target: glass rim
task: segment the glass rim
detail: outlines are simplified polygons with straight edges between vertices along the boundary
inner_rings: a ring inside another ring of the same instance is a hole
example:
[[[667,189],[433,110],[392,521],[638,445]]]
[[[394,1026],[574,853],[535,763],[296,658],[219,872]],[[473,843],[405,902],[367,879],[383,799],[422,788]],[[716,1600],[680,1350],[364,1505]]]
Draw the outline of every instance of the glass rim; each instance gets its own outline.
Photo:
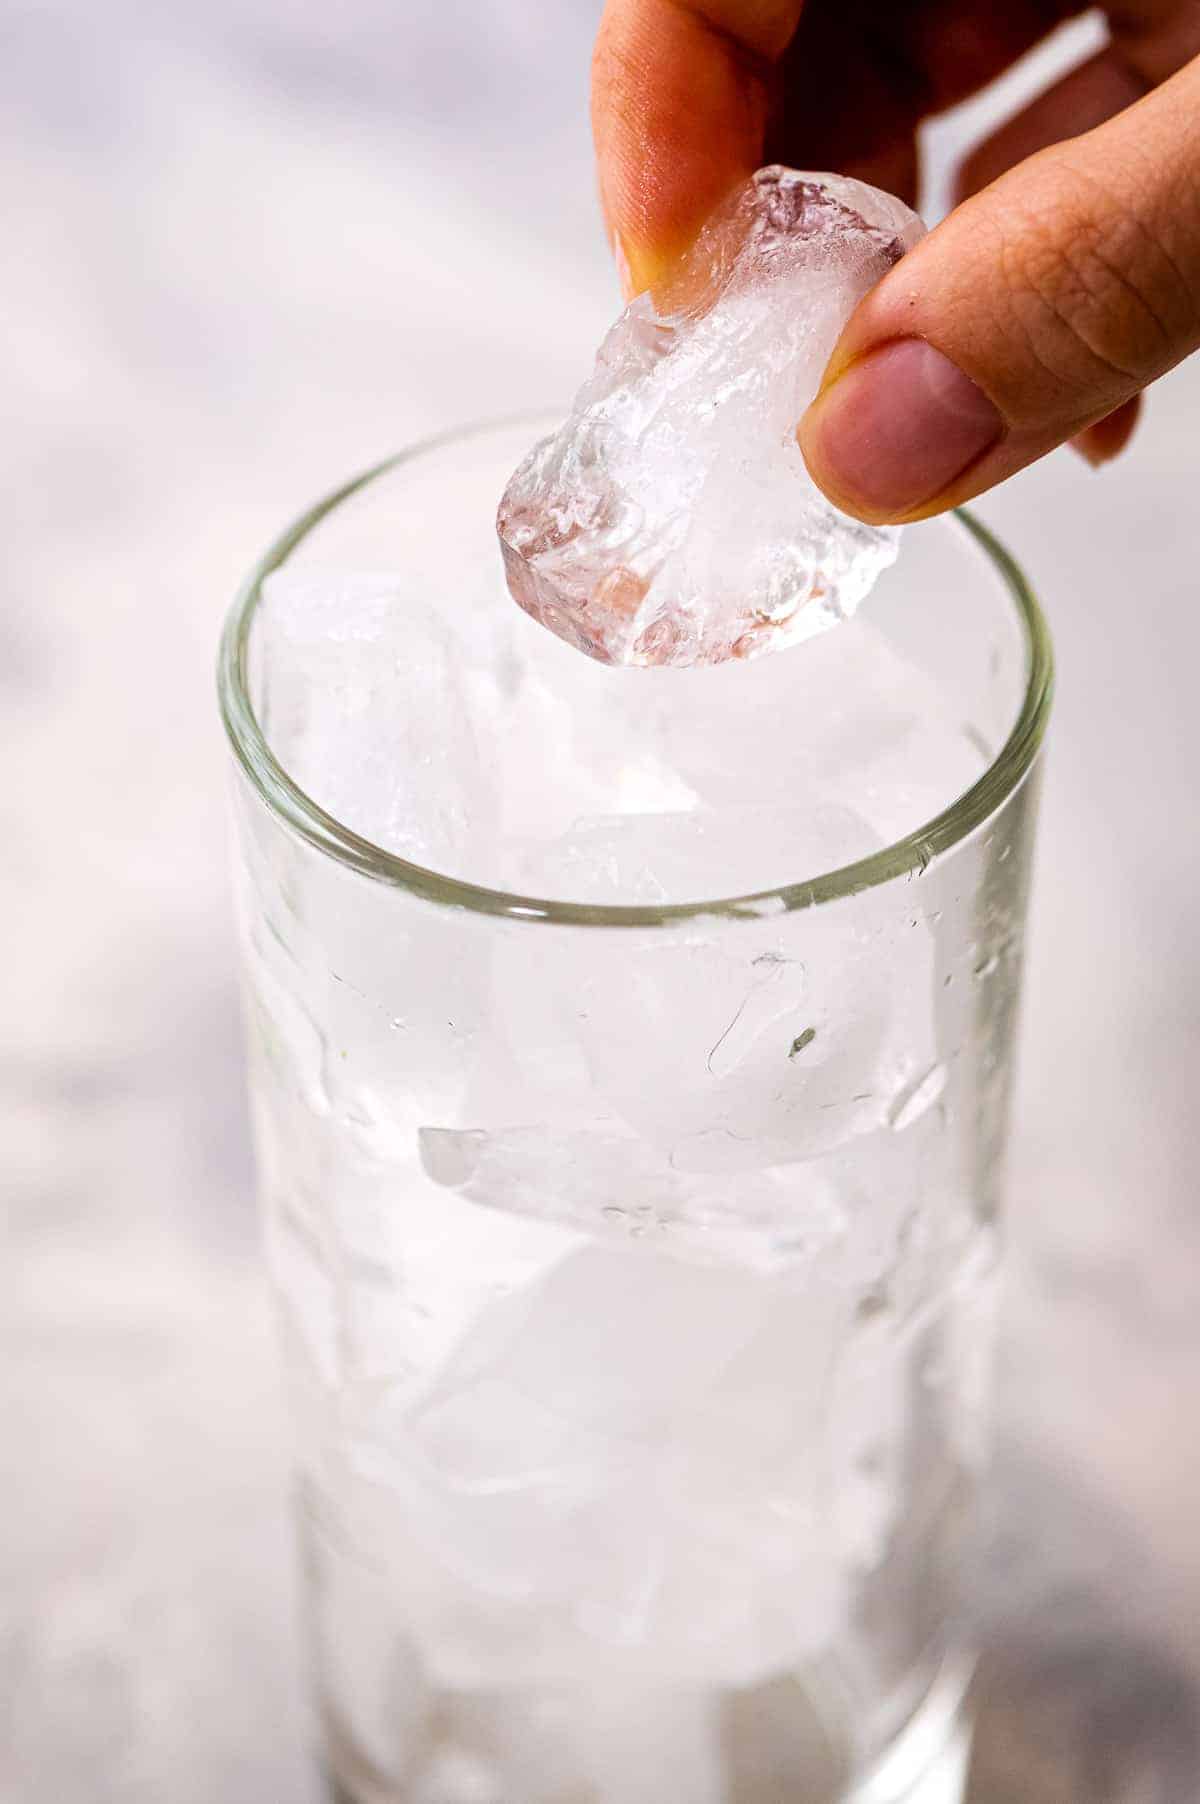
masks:
[[[314,504],[274,541],[240,586],[225,621],[218,656],[218,696],[223,723],[239,766],[269,810],[312,847],[367,878],[406,890],[430,902],[522,921],[576,926],[657,927],[704,918],[761,919],[834,901],[925,870],[995,813],[1028,773],[1045,734],[1053,691],[1053,652],[1046,619],[1018,563],[987,527],[964,508],[954,510],[955,524],[975,542],[1007,589],[1023,628],[1027,658],[1026,685],[1018,715],[1004,744],[977,780],[943,811],[899,840],[856,861],[816,876],[741,895],[661,905],[597,904],[542,898],[471,883],[399,857],[352,830],[326,811],[295,782],[270,749],[251,702],[247,678],[250,632],[264,581],[331,512],[383,476],[438,449],[546,415],[540,412],[489,419],[427,437],[368,469]]]

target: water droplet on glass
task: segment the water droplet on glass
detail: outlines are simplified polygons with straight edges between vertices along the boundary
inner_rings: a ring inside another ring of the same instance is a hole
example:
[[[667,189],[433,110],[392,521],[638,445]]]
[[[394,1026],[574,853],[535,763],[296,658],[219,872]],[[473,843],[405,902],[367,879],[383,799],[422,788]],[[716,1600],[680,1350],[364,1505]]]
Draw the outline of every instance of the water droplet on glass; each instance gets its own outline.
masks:
[[[421,1162],[426,1174],[436,1183],[456,1189],[468,1181],[475,1172],[488,1137],[482,1130],[458,1130],[423,1127],[418,1132],[418,1145]]]

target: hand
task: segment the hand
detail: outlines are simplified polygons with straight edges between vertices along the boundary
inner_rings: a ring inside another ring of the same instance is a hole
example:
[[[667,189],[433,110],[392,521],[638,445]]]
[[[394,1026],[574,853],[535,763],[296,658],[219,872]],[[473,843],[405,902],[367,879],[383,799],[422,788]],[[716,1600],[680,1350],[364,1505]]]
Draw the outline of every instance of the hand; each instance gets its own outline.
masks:
[[[980,493],[1069,439],[1095,464],[1117,454],[1133,429],[1140,391],[1200,344],[1200,0],[1117,0],[1108,9],[1111,43],[1040,97],[974,153],[960,173],[960,205],[862,301],[835,348],[819,395],[799,425],[800,444],[815,480],[845,510],[874,522],[924,518]],[[987,83],[1079,7],[1061,0],[608,0],[595,55],[593,109],[603,203],[627,294],[655,285],[729,188],[768,160],[856,175],[913,200],[917,179],[916,126]]]

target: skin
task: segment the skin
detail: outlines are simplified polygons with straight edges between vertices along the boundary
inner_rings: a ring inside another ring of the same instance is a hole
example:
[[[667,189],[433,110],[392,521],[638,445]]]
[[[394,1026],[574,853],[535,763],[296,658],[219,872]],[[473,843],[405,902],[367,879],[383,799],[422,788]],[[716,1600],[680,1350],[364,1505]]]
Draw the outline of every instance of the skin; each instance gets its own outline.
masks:
[[[1142,389],[1200,346],[1200,0],[1137,0],[1108,8],[1109,45],[1056,84],[974,150],[959,172],[959,205],[863,300],[836,346],[819,395],[797,430],[813,478],[846,510],[875,521],[921,518],[971,498],[1068,440],[1093,464],[1115,457],[1132,434]],[[1080,7],[1054,0],[686,0],[609,0],[595,49],[593,111],[603,209],[627,296],[665,277],[718,200],[767,161],[852,174],[915,201],[918,179],[917,126],[990,82]],[[891,348],[913,340],[921,349],[890,356]],[[964,450],[963,468],[941,468]]]

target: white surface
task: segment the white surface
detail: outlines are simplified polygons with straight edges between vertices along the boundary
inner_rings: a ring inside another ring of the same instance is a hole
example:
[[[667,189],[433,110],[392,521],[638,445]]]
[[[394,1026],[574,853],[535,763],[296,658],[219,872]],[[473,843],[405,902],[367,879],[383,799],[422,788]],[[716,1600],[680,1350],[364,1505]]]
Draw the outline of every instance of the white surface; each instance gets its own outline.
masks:
[[[0,616],[4,975],[2,1027],[4,1259],[0,1313],[0,1792],[8,1804],[306,1801],[275,1356],[256,1260],[225,880],[223,758],[210,674],[218,623],[237,578],[279,524],[349,471],[427,429],[569,391],[616,300],[592,206],[584,105],[592,5],[439,7],[410,0],[355,0],[334,16],[269,0],[18,4],[7,9],[0,142],[5,611]],[[1174,1661],[1200,1662],[1200,1453],[1191,1429],[1200,1365],[1200,1211],[1196,1209],[1200,871],[1193,799],[1198,760],[1195,455],[1200,363],[1160,386],[1134,452],[1100,476],[1063,454],[986,506],[1044,594],[1057,636],[1062,681],[1045,797],[1012,1194],[1018,1267],[1012,1307],[1005,1543],[1014,1563],[996,1604],[1011,1621],[1058,1586],[1050,1620],[1063,1632],[1072,1584],[1116,1594],[1104,1647],[1142,1636],[1137,1668],[1174,1698]],[[464,11],[476,15],[477,50],[456,64]]]

